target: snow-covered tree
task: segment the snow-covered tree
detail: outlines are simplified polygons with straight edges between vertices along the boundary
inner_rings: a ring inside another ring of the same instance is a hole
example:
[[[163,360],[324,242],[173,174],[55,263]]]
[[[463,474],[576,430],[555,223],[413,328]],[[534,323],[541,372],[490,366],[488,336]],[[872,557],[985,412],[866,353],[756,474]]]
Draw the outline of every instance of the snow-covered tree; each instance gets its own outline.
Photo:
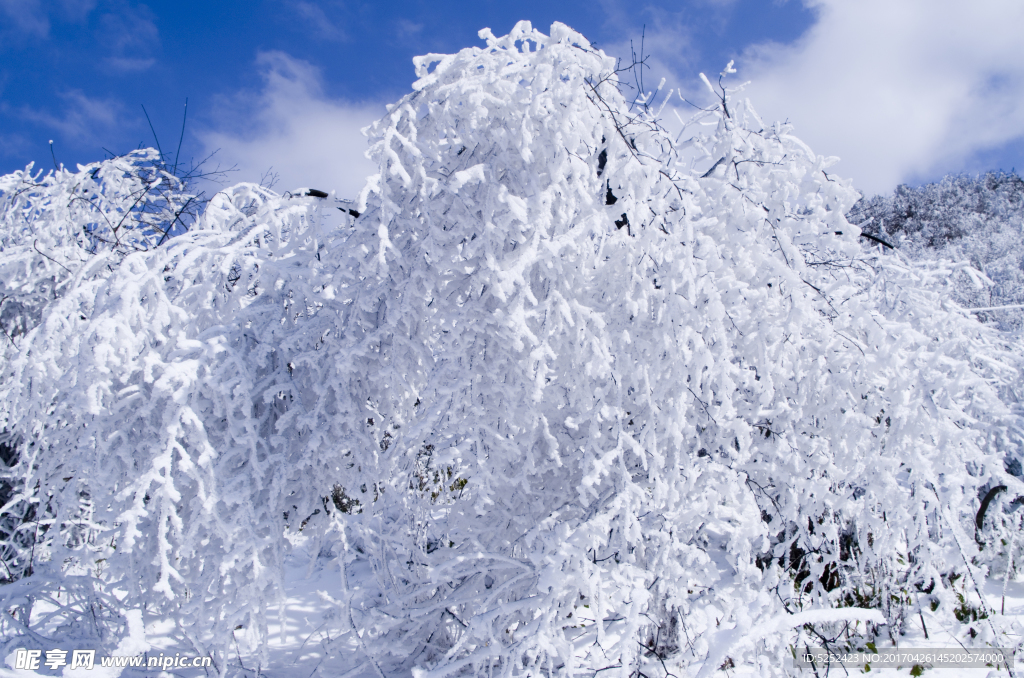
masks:
[[[47,173],[33,171],[33,167],[0,177],[0,300],[0,323],[10,343],[36,325],[43,309],[97,253],[112,252],[120,256],[134,251],[149,250],[165,241],[170,235],[186,231],[198,212],[199,197],[188,192],[182,179],[166,167],[155,149],[144,149],[69,171],[63,167]]]
[[[11,633],[31,624],[30,603],[49,582],[85,581],[112,606],[176,618],[184,637],[228,675],[231,635],[241,626],[257,644],[267,639],[267,616],[282,596],[281,568],[291,534],[303,529],[336,555],[342,574],[333,598],[360,648],[352,668],[384,675],[660,675],[672,665],[711,675],[722,665],[752,664],[765,674],[784,672],[794,634],[835,632],[842,621],[886,622],[895,634],[913,607],[934,600],[955,626],[957,604],[984,606],[962,582],[984,583],[984,561],[971,537],[981,494],[996,484],[1021,485],[1003,469],[1018,421],[999,394],[1018,374],[1002,338],[932,291],[941,272],[869,248],[845,216],[859,195],[782,125],[764,125],[748,103],[720,89],[720,105],[702,115],[715,131],[680,144],[621,94],[615,62],[563,24],[544,35],[523,22],[504,38],[481,31],[487,46],[416,59],[418,82],[368,133],[379,169],[348,212],[316,198],[281,197],[245,184],[216,195],[193,229],[159,247],[96,255],[22,336],[0,379],[1,422],[21,435],[23,453],[10,473],[21,492],[4,506],[36,505],[33,573],[1,589]],[[5,553],[26,557],[17,540],[8,537]],[[995,627],[973,625],[986,639]]]
[[[106,275],[130,252],[151,250],[172,235],[186,231],[203,204],[202,196],[188,192],[187,181],[196,174],[166,167],[156,149],[144,149],[72,170],[61,167],[45,174],[30,167],[0,178],[0,342],[0,360],[4,366],[3,380],[10,378],[10,364],[27,349],[21,343],[48,313],[48,308],[66,293],[89,278]],[[4,472],[0,482],[0,558],[3,562],[0,581],[10,583],[35,570],[46,553],[41,549],[50,523],[49,502],[22,487],[17,473]],[[17,464],[20,444],[27,439],[30,450],[35,444],[16,423],[6,419],[0,423],[0,457],[5,468]],[[82,531],[73,529],[72,543],[79,544]],[[87,504],[87,492],[80,498]]]

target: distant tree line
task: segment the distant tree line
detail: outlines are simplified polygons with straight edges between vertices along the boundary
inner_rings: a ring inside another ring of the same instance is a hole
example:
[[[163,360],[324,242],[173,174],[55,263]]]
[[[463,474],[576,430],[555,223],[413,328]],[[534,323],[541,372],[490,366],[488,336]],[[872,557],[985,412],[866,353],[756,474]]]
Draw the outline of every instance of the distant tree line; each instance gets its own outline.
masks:
[[[910,259],[940,258],[969,263],[972,268],[984,274],[984,279],[965,270],[958,271],[949,279],[953,298],[967,308],[990,308],[1024,304],[1024,180],[1015,172],[991,171],[981,175],[950,175],[937,182],[917,187],[901,185],[890,195],[881,195],[860,200],[848,214],[849,222],[860,225],[864,233],[893,245]],[[1024,309],[1004,308],[977,313],[979,319],[1005,330],[1018,330],[1024,326]]]

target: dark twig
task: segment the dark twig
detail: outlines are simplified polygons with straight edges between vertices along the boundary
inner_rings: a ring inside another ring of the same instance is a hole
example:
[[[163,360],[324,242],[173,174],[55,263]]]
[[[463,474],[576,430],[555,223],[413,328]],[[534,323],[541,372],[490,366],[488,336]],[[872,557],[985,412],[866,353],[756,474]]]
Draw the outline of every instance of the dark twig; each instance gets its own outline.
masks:
[[[145,106],[140,104],[141,105],[150,128],[157,146],[157,149],[160,155],[161,163],[164,163],[164,157],[159,142],[158,138],[147,111],[146,112]]]
[[[690,392],[693,396],[697,402],[701,404],[704,410],[707,417],[717,425],[717,421],[710,413],[708,409],[707,403],[700,399],[694,391],[689,387],[687,387]]]
[[[180,153],[187,116],[187,104],[188,100],[186,97],[185,102],[183,119],[179,141],[175,157],[174,167],[171,173],[176,176],[177,167]]]
[[[975,522],[976,526],[975,533],[975,539],[981,544],[980,534],[984,525],[984,520],[990,504],[999,493],[1007,490],[1007,486],[1000,484],[990,489],[982,500],[980,507],[977,513]]]
[[[716,161],[712,167],[705,173],[699,178],[703,178],[701,179],[707,178],[713,173],[715,169],[721,165],[725,160],[724,156],[717,161]]]
[[[882,239],[872,235],[862,232],[859,236],[866,238],[882,245],[890,249],[895,249],[894,246]]]
[[[59,266],[65,269],[68,273],[73,274],[73,272],[65,266],[43,252],[38,248],[38,240],[36,239],[33,244],[35,251]]]
[[[194,198],[194,196],[190,196],[183,207],[175,215],[175,217],[170,226],[165,230],[157,244],[158,247],[163,243],[170,233],[173,228],[174,222],[177,222],[181,224],[183,228],[187,230],[187,226],[180,219],[181,214],[184,213]]]
[[[14,341],[11,335],[3,325],[0,321],[0,330],[2,330],[4,334],[15,348],[19,349],[18,345]],[[9,298],[5,295],[0,298],[0,308],[2,308],[3,303]]]

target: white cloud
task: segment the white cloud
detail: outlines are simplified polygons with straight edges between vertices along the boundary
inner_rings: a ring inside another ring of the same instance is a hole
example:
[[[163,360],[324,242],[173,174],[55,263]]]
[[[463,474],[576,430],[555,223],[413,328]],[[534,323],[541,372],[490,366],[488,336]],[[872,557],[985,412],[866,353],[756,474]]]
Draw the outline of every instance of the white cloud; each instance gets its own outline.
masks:
[[[425,24],[417,23],[401,18],[396,22],[396,28],[397,36],[401,38],[410,38],[418,36],[421,34]]]
[[[148,55],[159,48],[160,38],[153,14],[144,4],[134,7],[127,3],[114,3],[112,10],[100,17],[97,36],[111,54],[104,62],[116,73],[132,73],[144,71],[152,66],[156,61]]]
[[[151,58],[129,58],[109,57],[104,62],[114,71],[120,73],[135,73],[144,71],[155,65],[155,59]]]
[[[752,80],[746,94],[764,119],[788,119],[796,125],[795,134],[809,143],[817,153],[842,157],[835,172],[852,178],[857,186],[869,194],[891,190],[897,183],[918,181],[961,169],[972,169],[972,157],[1024,136],[1024,4],[1015,0],[981,0],[969,4],[958,0],[805,0],[818,14],[816,23],[792,45],[767,44],[750,47],[738,62],[739,78]]]
[[[618,40],[598,43],[598,47],[606,53],[620,58],[622,67],[628,66],[634,58],[639,59],[643,57],[648,67],[644,69],[645,79],[653,79],[655,86],[662,75],[673,73],[683,74],[694,65],[698,53],[695,35],[698,29],[692,22],[688,13],[677,10],[670,10],[654,5],[645,5],[638,7],[633,3],[620,0],[598,0],[611,34],[619,36]],[[622,78],[633,85],[633,74],[622,74]],[[700,0],[713,4],[721,2],[731,3],[735,0]],[[716,13],[714,20],[721,20],[721,16]],[[645,81],[644,90],[651,89]]]
[[[80,91],[73,90],[59,95],[65,103],[63,112],[59,115],[29,107],[22,108],[16,113],[23,118],[30,119],[75,141],[97,141],[105,136],[116,127],[124,127],[124,123],[121,104],[114,100],[89,97]]]
[[[59,0],[58,7],[54,9],[63,21],[76,22],[81,22],[86,20],[97,4],[97,0]]]
[[[6,16],[14,31],[4,31],[5,37],[11,37],[5,34],[12,33],[28,34],[44,38],[48,36],[50,24],[45,12],[41,6],[39,0],[0,0],[0,13]]]
[[[351,103],[329,99],[322,90],[320,74],[315,67],[281,52],[266,52],[256,59],[265,83],[259,93],[243,93],[224,103],[217,126],[198,133],[207,153],[220,149],[217,157],[221,164],[237,164],[240,171],[231,180],[257,182],[271,168],[280,178],[274,189],[280,191],[303,187],[337,191],[340,197],[354,197],[362,187],[366,177],[376,169],[364,155],[368,143],[360,130],[384,113],[384,106],[365,103]]]
[[[291,4],[297,14],[304,19],[313,30],[314,34],[323,39],[341,41],[348,39],[346,33],[338,23],[330,18],[329,13],[322,8],[323,2],[315,3],[300,0]],[[328,8],[332,15],[336,16],[344,9],[336,5]]]

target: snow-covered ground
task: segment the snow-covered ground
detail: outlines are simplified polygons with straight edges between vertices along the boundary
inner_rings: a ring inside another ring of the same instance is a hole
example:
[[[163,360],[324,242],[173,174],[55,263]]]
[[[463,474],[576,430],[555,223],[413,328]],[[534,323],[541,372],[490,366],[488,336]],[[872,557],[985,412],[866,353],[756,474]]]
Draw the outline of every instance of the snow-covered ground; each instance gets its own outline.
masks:
[[[409,675],[389,667],[383,657],[369,658],[374,652],[373,639],[365,638],[367,650],[352,629],[352,623],[361,628],[361,614],[373,597],[380,595],[367,562],[357,559],[347,565],[352,618],[345,603],[340,560],[336,554],[318,549],[314,541],[300,536],[293,540],[295,547],[286,564],[286,597],[276,613],[265,619],[271,636],[267,654],[262,657],[244,628],[236,631],[236,655],[229,660],[229,675],[242,677],[307,678],[318,676],[337,678],[389,678]],[[986,603],[991,611],[1005,610],[1005,614],[992,616],[995,627],[1015,630],[1005,635],[1004,647],[1016,647],[1024,635],[1024,582],[1008,582],[1004,604],[1001,581],[993,576],[985,589]],[[112,678],[119,676],[150,676],[162,678],[208,675],[205,669],[185,668],[163,671],[129,668],[96,667],[91,670],[39,670],[15,669],[16,656],[13,652],[6,658],[7,669],[0,668],[0,678],[29,678],[37,676]],[[903,648],[963,648],[968,625],[956,629],[947,627],[940,616],[925,609],[923,617],[927,638],[919,617],[911,618],[898,645]],[[191,657],[195,652],[185,643],[170,620],[146,619],[144,638],[138,636],[120,647],[147,647],[146,657],[181,655]],[[1006,669],[980,668],[928,668],[924,674],[936,678],[983,678],[993,675],[1007,675]],[[909,676],[912,666],[898,668],[871,668],[872,676]],[[737,666],[714,674],[731,677],[756,674],[752,667]],[[688,674],[667,661],[665,669],[680,677]],[[819,669],[819,675],[846,675],[842,668],[832,668],[830,673]],[[882,637],[875,646],[881,651],[893,645]],[[814,675],[813,670],[805,669],[794,674]]]

